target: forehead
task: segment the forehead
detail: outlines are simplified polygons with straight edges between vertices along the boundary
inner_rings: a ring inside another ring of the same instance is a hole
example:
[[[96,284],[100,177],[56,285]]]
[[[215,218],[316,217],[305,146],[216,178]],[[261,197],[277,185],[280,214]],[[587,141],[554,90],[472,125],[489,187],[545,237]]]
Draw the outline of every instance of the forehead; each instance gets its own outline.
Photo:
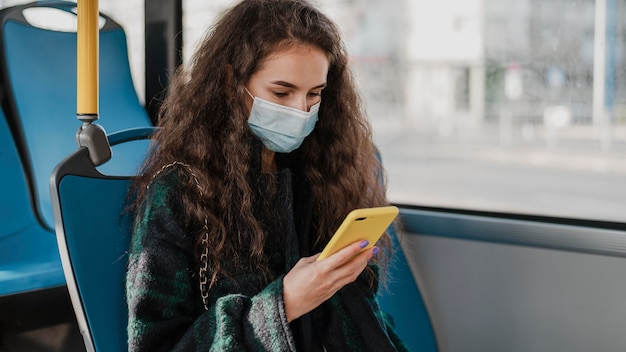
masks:
[[[311,83],[315,87],[321,83],[325,83],[330,63],[329,59],[325,52],[318,48],[313,46],[300,44],[282,47],[273,52],[263,59],[258,69],[250,79],[271,80],[280,80],[299,85]]]

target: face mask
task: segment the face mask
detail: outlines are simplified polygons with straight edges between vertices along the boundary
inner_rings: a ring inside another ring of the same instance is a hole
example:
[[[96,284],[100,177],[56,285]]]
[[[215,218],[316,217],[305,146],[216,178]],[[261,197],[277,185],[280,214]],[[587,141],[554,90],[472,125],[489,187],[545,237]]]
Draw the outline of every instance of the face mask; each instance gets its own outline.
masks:
[[[265,147],[272,151],[282,153],[288,153],[298,148],[306,137],[312,132],[318,119],[318,111],[321,103],[314,104],[308,112],[274,103],[254,96],[246,89],[246,91],[254,100],[248,121],[248,124],[253,134],[260,139]]]

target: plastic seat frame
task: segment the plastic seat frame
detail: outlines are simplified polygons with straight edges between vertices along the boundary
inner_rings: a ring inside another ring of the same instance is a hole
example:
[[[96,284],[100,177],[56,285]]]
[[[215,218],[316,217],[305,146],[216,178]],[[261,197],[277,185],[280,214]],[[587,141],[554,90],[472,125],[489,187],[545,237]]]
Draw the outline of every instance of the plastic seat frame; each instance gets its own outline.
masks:
[[[128,188],[134,176],[107,176],[98,171],[89,157],[88,149],[83,146],[64,160],[54,170],[50,184],[58,246],[72,304],[87,351],[120,351],[127,350],[127,310],[124,285],[128,251],[130,243],[130,221],[125,211]],[[130,141],[148,138],[157,128],[136,128],[108,135],[109,143],[113,145]]]

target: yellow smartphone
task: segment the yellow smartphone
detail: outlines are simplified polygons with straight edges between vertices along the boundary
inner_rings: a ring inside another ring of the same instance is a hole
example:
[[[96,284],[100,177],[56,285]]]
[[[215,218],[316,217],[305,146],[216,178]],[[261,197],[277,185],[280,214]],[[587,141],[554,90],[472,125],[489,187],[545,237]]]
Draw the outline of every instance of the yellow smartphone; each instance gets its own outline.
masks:
[[[399,209],[394,206],[355,209],[348,214],[320,255],[317,260],[324,259],[350,244],[359,240],[368,240],[369,244],[365,249],[372,248],[399,213]]]

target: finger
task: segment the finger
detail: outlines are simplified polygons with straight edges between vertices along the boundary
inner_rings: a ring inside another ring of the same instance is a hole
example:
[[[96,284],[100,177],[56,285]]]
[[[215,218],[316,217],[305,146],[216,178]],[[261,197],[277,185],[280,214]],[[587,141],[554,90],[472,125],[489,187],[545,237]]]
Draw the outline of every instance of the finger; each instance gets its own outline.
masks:
[[[358,254],[353,257],[351,261],[345,264],[342,268],[346,268],[348,277],[357,276],[364,270],[364,268],[368,265],[369,261],[372,256],[372,249],[367,249]]]
[[[328,278],[334,290],[338,290],[342,287],[356,280],[356,279],[363,271],[367,266],[373,254],[373,249],[368,249],[357,254],[347,263],[333,270],[328,273]]]
[[[303,257],[299,260],[300,262],[310,264],[315,262],[321,253],[319,253],[313,256],[307,257]]]
[[[342,266],[351,260],[360,252],[369,245],[369,242],[365,240],[356,241],[333,254],[327,258],[321,261],[325,267],[329,268],[329,270]]]

